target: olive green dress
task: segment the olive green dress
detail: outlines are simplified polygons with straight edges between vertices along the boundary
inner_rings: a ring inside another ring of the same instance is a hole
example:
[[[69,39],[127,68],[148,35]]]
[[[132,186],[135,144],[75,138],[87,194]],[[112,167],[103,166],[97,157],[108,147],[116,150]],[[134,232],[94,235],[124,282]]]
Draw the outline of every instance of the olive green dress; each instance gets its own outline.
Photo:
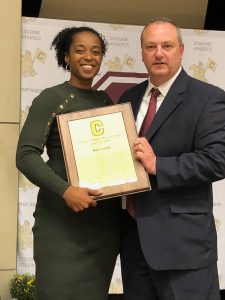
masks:
[[[64,83],[44,90],[33,102],[19,139],[17,151],[17,167],[28,179],[40,188],[34,213],[35,221],[33,229],[34,241],[34,258],[36,265],[36,300],[106,300],[111,279],[120,244],[120,222],[121,206],[120,199],[116,198],[99,201],[98,205],[77,213],[71,210],[65,203],[62,196],[68,185],[67,177],[56,119],[56,115],[71,112],[100,107],[113,104],[105,92],[75,88],[65,81]],[[41,156],[46,145],[49,160],[45,163]]]

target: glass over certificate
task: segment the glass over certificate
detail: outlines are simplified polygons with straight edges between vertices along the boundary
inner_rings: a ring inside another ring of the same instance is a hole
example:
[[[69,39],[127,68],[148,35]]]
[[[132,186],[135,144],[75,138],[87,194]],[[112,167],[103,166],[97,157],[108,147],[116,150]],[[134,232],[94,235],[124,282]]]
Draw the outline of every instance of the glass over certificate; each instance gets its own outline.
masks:
[[[102,199],[125,194],[134,193],[150,189],[150,185],[148,176],[142,165],[134,158],[132,146],[134,141],[137,137],[136,129],[130,103],[115,105],[110,106],[66,114],[57,116],[60,134],[68,178],[71,184],[75,186],[88,187],[94,189],[101,189],[104,193],[96,199]]]

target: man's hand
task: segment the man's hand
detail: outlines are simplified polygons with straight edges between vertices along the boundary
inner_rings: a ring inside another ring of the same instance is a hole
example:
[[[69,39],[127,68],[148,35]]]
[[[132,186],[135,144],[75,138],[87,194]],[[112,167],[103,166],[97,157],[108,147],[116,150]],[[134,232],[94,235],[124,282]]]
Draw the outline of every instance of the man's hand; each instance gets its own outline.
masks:
[[[69,208],[71,208],[73,211],[78,212],[83,210],[91,206],[96,206],[97,204],[96,200],[93,199],[92,196],[98,196],[102,194],[102,192],[98,190],[94,190],[87,188],[69,186],[64,193],[63,196],[64,199]]]
[[[134,142],[134,150],[135,158],[141,161],[144,167],[149,174],[156,175],[156,156],[150,144],[149,144],[147,139],[143,137],[139,138]]]

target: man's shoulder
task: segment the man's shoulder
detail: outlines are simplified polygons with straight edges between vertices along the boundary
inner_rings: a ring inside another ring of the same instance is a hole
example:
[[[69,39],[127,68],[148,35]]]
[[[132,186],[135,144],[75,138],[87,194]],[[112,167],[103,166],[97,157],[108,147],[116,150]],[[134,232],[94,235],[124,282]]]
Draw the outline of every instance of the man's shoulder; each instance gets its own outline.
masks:
[[[190,76],[190,82],[192,86],[200,91],[212,92],[213,93],[218,92],[225,93],[225,91],[220,87],[212,83],[203,81]]]
[[[146,90],[148,84],[148,80],[144,80],[143,82],[136,84],[133,86],[129,88],[123,92],[120,98],[124,98],[124,97],[137,94],[142,93]]]
[[[219,92],[224,93],[225,93],[225,92],[221,87],[217,86],[212,83],[201,80],[192,76],[188,74],[183,70],[178,77],[178,81],[181,80],[180,82],[185,82],[185,86],[193,91],[198,90],[199,93],[206,93],[206,94]]]
[[[146,80],[142,81],[142,82],[135,85],[127,90],[128,91],[136,91],[146,89],[148,84],[148,80]]]

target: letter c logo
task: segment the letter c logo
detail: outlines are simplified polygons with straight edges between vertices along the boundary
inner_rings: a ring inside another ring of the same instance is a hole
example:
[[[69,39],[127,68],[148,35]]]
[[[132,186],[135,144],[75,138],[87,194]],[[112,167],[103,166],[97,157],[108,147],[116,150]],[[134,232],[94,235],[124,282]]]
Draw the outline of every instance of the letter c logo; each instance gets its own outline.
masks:
[[[90,124],[92,135],[97,136],[103,135],[104,133],[103,122],[100,120],[95,120],[90,123]]]

